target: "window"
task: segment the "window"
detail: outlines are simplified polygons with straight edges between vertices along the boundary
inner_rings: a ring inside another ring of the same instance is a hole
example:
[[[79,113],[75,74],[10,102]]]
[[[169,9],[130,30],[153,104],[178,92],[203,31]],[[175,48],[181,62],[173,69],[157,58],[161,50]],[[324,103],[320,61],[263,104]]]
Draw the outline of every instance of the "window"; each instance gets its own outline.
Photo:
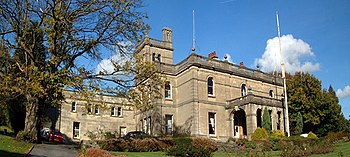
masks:
[[[207,81],[208,91],[208,95],[213,96],[214,94],[214,85],[213,78],[211,77],[209,77]]]
[[[160,63],[161,61],[161,54],[158,54],[157,58]]]
[[[245,84],[242,84],[241,89],[241,96],[243,97],[247,95],[247,91],[246,86]]]
[[[112,107],[111,110],[111,116],[116,116],[121,117],[122,115],[122,108],[121,107],[117,107],[116,109],[116,107]]]
[[[120,137],[124,137],[127,133],[126,127],[122,127],[121,125],[120,130]]]
[[[95,105],[95,114],[99,114],[99,106],[97,105]]]
[[[149,134],[151,134],[151,125],[152,127],[151,122],[151,116],[149,116],[148,119],[147,132]]]
[[[143,123],[143,131],[147,133],[149,132],[147,132],[148,130],[147,126],[148,128],[147,122],[147,118],[144,118]]]
[[[120,116],[118,117],[122,116],[122,109],[123,108],[119,107],[117,109],[117,116]]]
[[[273,130],[272,127],[273,127],[272,124],[273,126],[273,122],[272,119],[273,121],[272,117],[273,115],[272,114],[272,110],[268,110],[270,117],[270,122],[271,126],[270,124],[270,129]]]
[[[173,115],[165,115],[165,124],[166,122],[165,127],[165,133],[168,134],[172,134],[173,130]]]
[[[72,104],[71,108],[72,106],[71,110],[72,112],[76,112],[76,102],[72,102],[71,106]]]
[[[155,55],[157,54],[153,53],[152,56],[152,61],[155,61],[155,57],[157,57]]]
[[[273,90],[270,90],[269,92],[269,96],[272,98],[274,98],[274,94]]]
[[[169,81],[168,80],[165,84],[165,98],[167,99],[171,99],[172,97],[172,89],[171,85]]]
[[[73,122],[73,138],[80,138],[80,123],[78,122]]]
[[[277,130],[281,130],[281,111],[278,111],[277,114],[278,118],[277,116],[278,119],[277,120]]]
[[[90,114],[92,113],[92,105],[90,103],[87,107],[87,113]]]
[[[216,127],[215,121],[216,123],[216,113],[210,112],[208,114],[208,122],[209,126],[208,124],[209,130],[209,135],[214,135],[216,134],[215,125]]]

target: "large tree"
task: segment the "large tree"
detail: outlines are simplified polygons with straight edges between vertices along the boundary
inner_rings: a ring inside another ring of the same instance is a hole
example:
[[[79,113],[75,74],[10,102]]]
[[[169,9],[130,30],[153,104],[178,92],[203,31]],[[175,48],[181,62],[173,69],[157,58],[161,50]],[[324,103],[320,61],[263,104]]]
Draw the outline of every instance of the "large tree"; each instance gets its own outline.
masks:
[[[140,76],[148,78],[158,76],[150,63],[145,63],[138,59],[131,59],[124,61],[111,61],[114,66],[114,71],[103,71],[96,72],[94,68],[88,67],[83,61],[98,62],[104,56],[119,53],[121,57],[137,58],[135,54],[130,54],[138,41],[149,27],[143,21],[146,15],[138,10],[142,5],[141,1],[137,0],[128,1],[124,0],[45,0],[41,1],[33,0],[25,0],[5,1],[1,0],[0,5],[0,34],[3,44],[9,49],[10,63],[2,77],[0,88],[1,93],[5,93],[14,97],[22,95],[25,99],[26,111],[25,126],[24,130],[30,133],[32,139],[36,140],[36,135],[40,108],[46,105],[57,106],[63,98],[63,89],[70,89],[79,90],[83,93],[88,91],[102,93],[108,92],[113,94],[124,95],[132,88],[138,85],[136,81]],[[147,68],[140,69],[136,65],[142,65]],[[157,87],[151,89],[160,91]]]
[[[326,89],[322,90],[321,81],[314,76],[308,73],[297,72],[292,76],[288,76],[287,88],[288,94],[289,114],[292,127],[290,128],[295,128],[298,120],[297,116],[299,111],[301,113],[303,121],[303,132],[307,132],[311,131],[319,134],[324,135],[331,131],[336,131],[345,130],[346,126],[345,121],[346,121],[341,111],[341,107],[339,103],[338,99],[332,87],[327,90]]]

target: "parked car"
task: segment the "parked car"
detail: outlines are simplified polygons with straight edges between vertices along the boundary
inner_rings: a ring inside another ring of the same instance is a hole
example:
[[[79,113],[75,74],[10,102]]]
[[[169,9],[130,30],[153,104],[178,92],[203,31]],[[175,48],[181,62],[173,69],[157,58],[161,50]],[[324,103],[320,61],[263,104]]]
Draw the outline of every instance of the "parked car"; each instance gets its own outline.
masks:
[[[44,128],[40,131],[40,135],[43,140],[55,142],[64,143],[65,140],[64,139],[62,133],[58,130],[51,130],[48,128]]]
[[[127,140],[132,139],[142,139],[148,137],[149,137],[151,136],[146,133],[141,131],[131,131],[133,132],[129,132],[124,136],[122,138]]]
[[[50,133],[49,140],[50,141],[62,143],[64,143],[64,139],[62,133],[61,132],[57,130],[54,130]]]

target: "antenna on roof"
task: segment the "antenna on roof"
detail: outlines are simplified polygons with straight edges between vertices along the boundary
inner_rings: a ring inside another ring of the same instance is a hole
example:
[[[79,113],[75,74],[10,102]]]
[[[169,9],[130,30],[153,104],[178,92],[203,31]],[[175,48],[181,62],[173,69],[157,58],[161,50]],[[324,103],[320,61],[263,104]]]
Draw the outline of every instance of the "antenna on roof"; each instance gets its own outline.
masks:
[[[288,138],[290,136],[289,123],[288,111],[287,96],[286,81],[285,70],[285,66],[283,61],[282,52],[280,37],[280,27],[279,20],[278,11],[276,11],[276,19],[278,30],[279,49],[280,53],[281,65],[282,72],[283,84],[283,90],[285,110],[285,130],[287,133]]]
[[[192,53],[195,53],[195,13],[193,9],[193,35],[192,48]]]

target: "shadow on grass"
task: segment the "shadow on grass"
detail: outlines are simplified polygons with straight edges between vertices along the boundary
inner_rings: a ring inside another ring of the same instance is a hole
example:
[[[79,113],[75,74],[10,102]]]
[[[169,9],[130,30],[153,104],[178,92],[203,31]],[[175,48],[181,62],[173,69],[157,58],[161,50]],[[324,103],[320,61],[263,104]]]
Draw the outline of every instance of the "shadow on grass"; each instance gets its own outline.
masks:
[[[3,157],[18,157],[25,156],[22,154],[11,152],[9,152],[4,150],[0,150],[0,156]]]

